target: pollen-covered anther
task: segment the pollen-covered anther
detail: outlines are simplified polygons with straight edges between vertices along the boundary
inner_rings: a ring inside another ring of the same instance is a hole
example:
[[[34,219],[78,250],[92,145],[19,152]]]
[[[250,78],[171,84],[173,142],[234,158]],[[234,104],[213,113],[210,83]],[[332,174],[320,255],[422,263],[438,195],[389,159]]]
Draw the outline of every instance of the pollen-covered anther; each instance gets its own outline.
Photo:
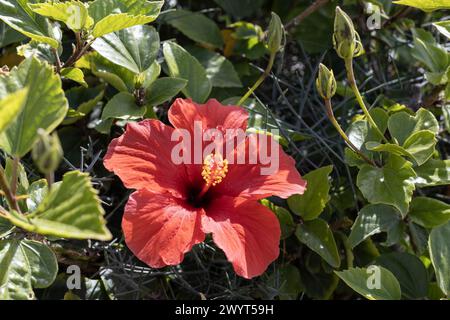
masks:
[[[223,155],[217,154],[211,154],[204,158],[202,176],[205,181],[207,185],[214,186],[221,182],[225,177],[228,171],[228,161],[221,156]]]

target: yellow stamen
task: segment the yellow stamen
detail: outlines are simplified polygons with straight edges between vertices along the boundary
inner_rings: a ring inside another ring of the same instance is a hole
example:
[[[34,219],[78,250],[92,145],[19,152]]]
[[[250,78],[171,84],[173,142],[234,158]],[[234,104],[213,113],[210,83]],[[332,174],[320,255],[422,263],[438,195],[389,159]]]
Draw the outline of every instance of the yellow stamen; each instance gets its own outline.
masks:
[[[221,156],[223,155],[217,154],[211,154],[204,158],[202,176],[205,181],[207,186],[214,186],[221,182],[225,177],[228,171],[228,161]]]

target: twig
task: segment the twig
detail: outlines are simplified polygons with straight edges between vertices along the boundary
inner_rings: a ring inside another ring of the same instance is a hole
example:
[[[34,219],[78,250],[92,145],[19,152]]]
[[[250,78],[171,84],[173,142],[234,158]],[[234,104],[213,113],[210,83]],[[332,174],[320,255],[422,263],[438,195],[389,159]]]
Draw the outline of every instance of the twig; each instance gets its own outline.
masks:
[[[290,28],[298,26],[300,23],[310,15],[325,5],[330,1],[328,0],[316,0],[300,14],[290,21],[285,25],[286,30],[289,30]]]
[[[15,198],[15,194],[12,193],[8,183],[6,177],[4,169],[0,165],[0,187],[3,191],[5,195],[5,197],[10,208],[10,209],[15,210],[20,213],[20,209],[17,202]]]

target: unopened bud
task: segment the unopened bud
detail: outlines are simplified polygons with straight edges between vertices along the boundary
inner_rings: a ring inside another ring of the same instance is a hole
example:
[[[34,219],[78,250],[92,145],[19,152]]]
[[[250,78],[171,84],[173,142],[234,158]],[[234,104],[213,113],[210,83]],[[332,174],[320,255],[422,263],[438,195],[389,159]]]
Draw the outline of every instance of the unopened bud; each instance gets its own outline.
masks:
[[[285,35],[285,31],[282,23],[280,18],[277,14],[272,12],[272,17],[269,25],[267,37],[267,44],[269,49],[271,53],[275,53],[277,52],[282,48],[284,40]]]
[[[335,95],[336,91],[336,87],[337,87],[335,78],[332,70],[328,69],[325,65],[321,64],[320,63],[318,75],[316,82],[316,86],[319,93],[323,99],[330,99]]]
[[[363,49],[359,34],[355,31],[354,25],[350,17],[338,6],[336,8],[336,12],[334,24],[334,28],[333,41],[334,47],[338,55],[343,59],[351,59],[360,55],[364,53],[364,49]]]
[[[57,169],[60,163],[63,156],[63,151],[61,146],[60,141],[56,133],[49,135],[44,129],[39,129],[38,132],[39,139],[32,149],[32,157],[35,164],[41,173],[46,174],[52,173]]]

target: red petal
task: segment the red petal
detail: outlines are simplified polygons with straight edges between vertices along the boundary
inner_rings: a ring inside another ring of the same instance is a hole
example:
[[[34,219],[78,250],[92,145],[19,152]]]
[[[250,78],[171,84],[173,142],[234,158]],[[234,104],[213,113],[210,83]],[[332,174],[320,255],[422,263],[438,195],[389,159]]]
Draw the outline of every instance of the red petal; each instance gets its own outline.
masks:
[[[238,164],[235,157],[235,163],[228,166],[229,170],[222,182],[215,187],[214,192],[220,194],[255,199],[261,199],[270,196],[275,195],[282,198],[287,198],[294,194],[303,194],[306,189],[306,182],[301,176],[295,166],[295,162],[293,158],[287,155],[274,139],[261,134],[254,134],[250,136],[258,136],[258,153],[261,148],[261,138],[267,139],[268,145],[268,149],[270,152],[272,143],[278,145],[278,149],[277,156],[272,158],[278,159],[278,166],[274,166],[274,172],[268,176],[261,173],[261,169],[269,167],[271,165],[263,165],[258,157],[257,164],[250,164],[249,153],[252,152],[250,146],[248,137],[245,144],[245,153],[246,157],[245,164]],[[239,147],[234,150],[236,155],[239,151]],[[269,152],[269,159],[272,154]],[[231,157],[227,156],[228,160]]]
[[[206,104],[196,104],[190,99],[176,99],[169,111],[169,120],[175,128],[181,128],[189,130],[193,133],[194,121],[202,121],[202,129],[217,128],[217,127],[225,129],[237,129],[239,128],[245,131],[247,127],[248,114],[249,113],[242,108],[237,106],[224,106],[214,99],[209,100]]]
[[[232,264],[237,274],[248,279],[262,274],[267,269],[268,265],[278,257],[279,253],[280,228],[279,223],[275,215],[267,208],[255,201],[239,198],[233,198],[225,196],[214,200],[212,204],[206,210],[207,214],[202,217],[202,228],[205,233],[212,233],[214,242],[224,251],[228,259]]]
[[[184,165],[175,165],[171,158],[171,151],[178,142],[171,142],[171,136],[174,129],[157,120],[145,120],[138,123],[129,123],[125,132],[122,136],[112,141],[104,160],[104,165],[108,170],[112,171],[119,176],[127,188],[141,189],[144,188],[160,193],[168,190],[173,192],[177,192],[180,195],[184,193],[187,179],[186,172]]]
[[[168,265],[176,265],[182,262],[185,253],[191,250],[194,245],[204,241],[205,236],[201,229],[201,217],[204,213],[202,209],[194,209],[186,205],[180,200],[173,197],[170,193],[162,194],[156,194],[144,189],[135,192],[131,195],[125,209],[122,225],[126,243],[130,249],[138,258],[152,267],[159,268]]]

